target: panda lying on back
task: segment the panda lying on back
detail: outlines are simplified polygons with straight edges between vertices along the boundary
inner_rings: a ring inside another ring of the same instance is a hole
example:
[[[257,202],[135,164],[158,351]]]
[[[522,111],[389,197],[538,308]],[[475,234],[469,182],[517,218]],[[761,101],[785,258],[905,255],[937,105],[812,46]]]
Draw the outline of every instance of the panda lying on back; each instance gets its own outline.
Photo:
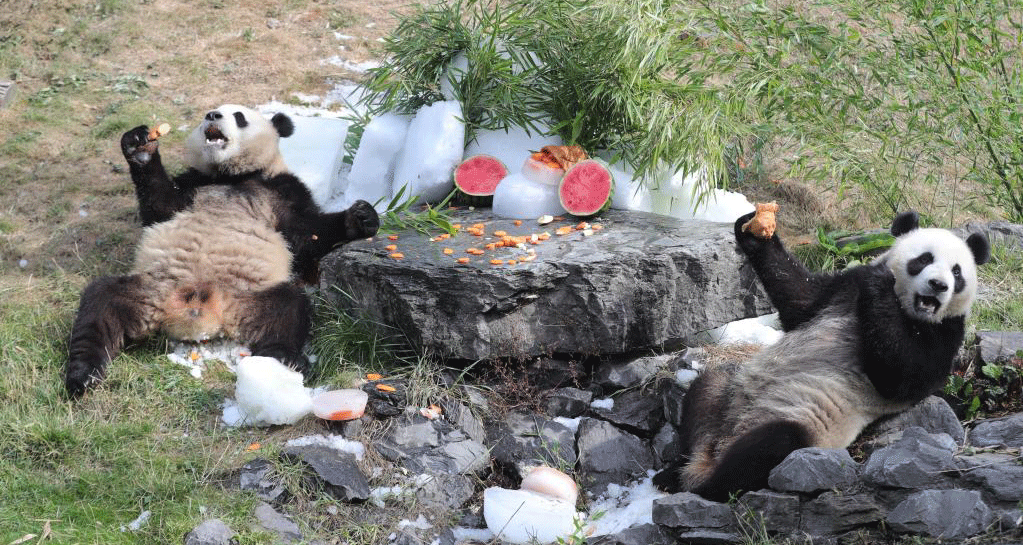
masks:
[[[135,185],[144,230],[130,275],[97,278],[84,289],[71,335],[64,382],[70,395],[77,396],[104,376],[106,365],[118,354],[126,340],[137,339],[162,328],[171,338],[200,340],[224,334],[248,345],[254,355],[272,356],[303,372],[309,365],[302,351],[309,335],[311,303],[295,277],[315,278],[319,259],[339,243],[374,235],[380,222],[372,205],[360,200],[342,213],[322,213],[301,181],[289,173],[279,151],[278,139],[293,134],[291,118],[279,113],[268,120],[252,109],[226,104],[208,113],[186,141],[187,171],[171,179],[162,165],[156,142],[148,140],[148,127],[138,127],[122,135],[121,146]]]
[[[918,229],[918,216],[911,212],[897,216],[890,231],[897,239],[890,250],[870,264],[847,269],[832,275],[810,272],[786,251],[777,235],[761,240],[741,228],[754,214],[737,219],[734,232],[740,249],[748,256],[779,316],[785,334],[777,344],[765,348],[747,363],[721,365],[704,370],[685,395],[681,430],[683,458],[654,476],[655,485],[669,492],[690,491],[715,501],[726,501],[732,493],[766,488],[770,470],[796,449],[807,447],[846,448],[866,426],[879,417],[903,411],[943,386],[964,337],[964,324],[977,290],[976,265],[987,262],[990,247],[984,234],[972,234],[965,241],[944,229]]]

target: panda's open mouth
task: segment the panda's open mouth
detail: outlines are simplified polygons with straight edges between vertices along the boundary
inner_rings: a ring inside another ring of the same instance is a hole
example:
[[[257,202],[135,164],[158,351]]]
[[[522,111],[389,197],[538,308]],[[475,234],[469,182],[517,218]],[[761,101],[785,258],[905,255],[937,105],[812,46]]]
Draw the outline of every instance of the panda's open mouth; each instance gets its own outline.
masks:
[[[914,300],[914,309],[918,312],[924,314],[936,314],[941,306],[941,302],[937,297],[917,294]]]
[[[210,126],[205,129],[204,133],[207,145],[215,145],[223,147],[228,143],[228,139],[216,126]]]

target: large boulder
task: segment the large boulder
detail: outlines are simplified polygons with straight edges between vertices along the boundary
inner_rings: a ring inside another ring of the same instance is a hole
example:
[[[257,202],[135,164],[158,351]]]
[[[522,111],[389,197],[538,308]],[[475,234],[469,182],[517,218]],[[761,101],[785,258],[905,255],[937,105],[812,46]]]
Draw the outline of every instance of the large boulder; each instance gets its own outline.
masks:
[[[414,345],[442,357],[472,360],[502,357],[527,357],[553,353],[617,354],[678,344],[697,333],[738,319],[766,313],[771,308],[752,271],[736,248],[731,224],[678,219],[652,214],[611,210],[594,220],[603,228],[586,237],[581,229],[566,235],[554,234],[557,228],[577,224],[572,218],[543,225],[529,220],[516,227],[512,220],[497,219],[487,211],[452,210],[453,221],[465,226],[484,223],[486,235],[479,238],[463,231],[448,239],[434,241],[414,231],[401,232],[395,241],[385,236],[349,243],[325,257],[321,264],[321,291],[368,324],[379,324],[385,333],[405,338]],[[514,236],[551,232],[551,239],[525,248],[495,248],[473,257],[465,250],[499,240],[491,234],[499,230]],[[491,265],[491,259],[519,259],[535,249],[537,259],[512,265]],[[390,258],[389,244],[395,245],[404,258]],[[456,264],[457,257],[471,257],[469,264]]]

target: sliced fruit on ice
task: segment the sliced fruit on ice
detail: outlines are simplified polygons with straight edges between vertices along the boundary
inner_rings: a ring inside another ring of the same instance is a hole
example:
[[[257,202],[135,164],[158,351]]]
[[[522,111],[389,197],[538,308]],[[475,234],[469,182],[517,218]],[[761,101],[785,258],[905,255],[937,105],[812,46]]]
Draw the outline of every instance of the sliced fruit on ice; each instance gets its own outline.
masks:
[[[457,189],[468,198],[460,198],[474,205],[490,205],[493,195],[498,185],[509,173],[506,167],[498,158],[485,154],[479,154],[464,160],[454,171],[454,182]]]
[[[558,191],[561,204],[567,212],[575,216],[586,217],[597,214],[609,208],[613,194],[614,186],[614,180],[608,168],[600,160],[590,159],[579,162],[568,170],[559,185]]]

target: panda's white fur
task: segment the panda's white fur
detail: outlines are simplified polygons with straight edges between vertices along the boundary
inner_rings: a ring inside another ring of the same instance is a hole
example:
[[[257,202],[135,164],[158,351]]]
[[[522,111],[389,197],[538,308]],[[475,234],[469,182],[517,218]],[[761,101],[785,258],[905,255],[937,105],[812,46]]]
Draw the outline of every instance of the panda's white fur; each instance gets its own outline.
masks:
[[[741,229],[752,214],[741,217],[734,223],[737,242],[750,261],[779,314],[785,333],[779,342],[760,351],[750,361],[726,363],[704,369],[685,396],[681,430],[683,457],[654,477],[655,485],[669,491],[689,490],[722,502],[735,492],[765,487],[769,471],[793,450],[808,446],[843,448],[851,444],[867,425],[880,417],[905,410],[943,384],[964,335],[964,322],[976,295],[976,266],[988,259],[987,238],[974,233],[965,241],[944,229],[918,229],[915,213],[899,215],[891,229],[896,238],[892,248],[872,263],[830,275],[809,272],[785,250],[777,236],[761,240]]]
[[[947,229],[924,228],[914,230],[898,238],[891,249],[878,259],[887,264],[895,278],[895,291],[899,296],[904,310],[921,320],[937,323],[950,316],[967,316],[976,295],[977,284],[976,277],[977,273],[973,254],[963,240]],[[931,254],[934,260],[915,275],[910,274],[908,264],[923,254]],[[954,289],[957,283],[962,283],[964,287],[960,292]]]
[[[189,135],[185,144],[185,163],[205,175],[212,175],[218,172],[237,174],[258,171],[268,178],[287,172],[287,167],[279,150],[279,133],[272,123],[257,111],[240,105],[226,104],[206,114],[203,120]],[[235,118],[235,114],[241,114],[246,121],[246,127],[240,127]]]

